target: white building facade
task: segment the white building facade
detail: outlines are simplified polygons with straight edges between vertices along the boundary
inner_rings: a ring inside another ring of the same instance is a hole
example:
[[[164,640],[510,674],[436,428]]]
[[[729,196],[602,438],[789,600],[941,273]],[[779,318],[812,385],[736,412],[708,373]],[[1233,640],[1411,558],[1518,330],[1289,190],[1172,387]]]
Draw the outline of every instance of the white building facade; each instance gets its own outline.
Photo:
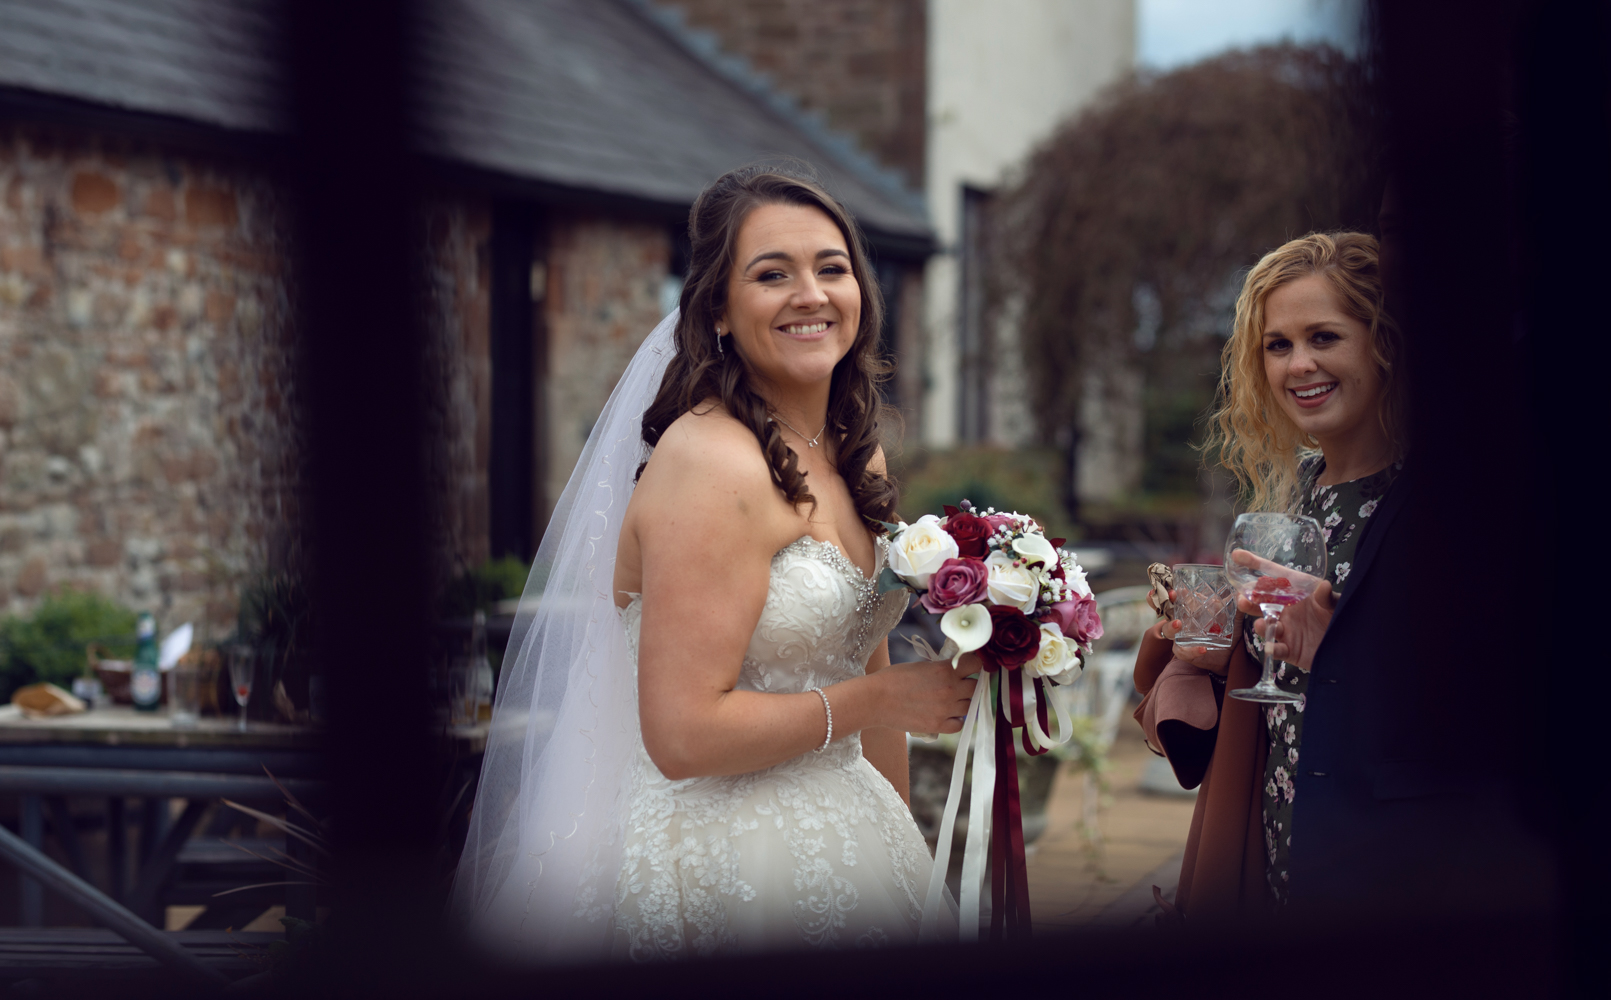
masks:
[[[932,0],[928,4],[927,121],[925,194],[940,250],[928,262],[925,275],[925,387],[921,441],[928,448],[948,448],[963,444],[1019,445],[1028,441],[1033,431],[1011,316],[984,316],[981,263],[977,251],[979,222],[992,192],[1006,184],[1035,148],[1107,86],[1134,69],[1136,49],[1137,0]],[[980,364],[982,348],[993,342],[992,366]]]

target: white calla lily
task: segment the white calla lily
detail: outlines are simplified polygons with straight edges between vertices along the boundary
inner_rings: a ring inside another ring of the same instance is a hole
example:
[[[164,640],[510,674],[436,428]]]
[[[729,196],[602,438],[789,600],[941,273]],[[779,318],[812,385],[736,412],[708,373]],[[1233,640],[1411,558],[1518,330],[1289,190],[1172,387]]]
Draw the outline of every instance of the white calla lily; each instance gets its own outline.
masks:
[[[1027,534],[1013,540],[1012,544],[1013,550],[1030,564],[1040,563],[1048,572],[1058,565],[1059,553],[1044,536],[1037,534]]]
[[[943,615],[940,624],[941,632],[958,648],[952,659],[952,665],[955,669],[961,655],[982,648],[990,639],[993,633],[993,626],[988,606],[981,603],[954,608]]]

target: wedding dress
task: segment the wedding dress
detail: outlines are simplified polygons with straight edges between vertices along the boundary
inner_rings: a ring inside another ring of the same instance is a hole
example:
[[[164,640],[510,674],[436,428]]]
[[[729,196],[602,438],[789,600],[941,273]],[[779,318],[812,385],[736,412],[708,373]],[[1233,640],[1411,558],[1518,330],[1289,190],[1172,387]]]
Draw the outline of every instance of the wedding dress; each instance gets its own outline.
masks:
[[[546,532],[511,632],[469,829],[454,886],[453,908],[473,940],[510,958],[547,963],[656,959],[803,948],[840,948],[917,942],[933,868],[927,846],[899,795],[863,756],[858,734],[772,767],[740,775],[668,781],[645,752],[638,721],[636,676],[641,598],[617,608],[612,577],[621,521],[644,450],[639,424],[674,349],[675,311],[644,341],[599,417]],[[881,594],[836,545],[805,536],[773,556],[767,599],[742,664],[738,687],[761,692],[803,692],[862,675],[868,656],[900,618],[908,595],[904,590]],[[947,898],[938,926],[942,938],[955,939],[955,910]],[[878,540],[874,579],[883,566],[887,544]]]
[[[859,733],[770,768],[741,775],[672,781],[663,777],[639,741],[630,784],[631,809],[613,903],[615,953],[635,960],[795,947],[863,947],[916,941],[932,864],[926,843],[894,787],[863,757]],[[910,596],[904,589],[881,595],[835,544],[804,536],[773,556],[767,601],[745,655],[737,687],[774,693],[804,692],[861,676],[871,649],[898,623]],[[632,660],[636,662],[642,599],[635,595],[622,613]],[[877,574],[887,545],[879,538]]]

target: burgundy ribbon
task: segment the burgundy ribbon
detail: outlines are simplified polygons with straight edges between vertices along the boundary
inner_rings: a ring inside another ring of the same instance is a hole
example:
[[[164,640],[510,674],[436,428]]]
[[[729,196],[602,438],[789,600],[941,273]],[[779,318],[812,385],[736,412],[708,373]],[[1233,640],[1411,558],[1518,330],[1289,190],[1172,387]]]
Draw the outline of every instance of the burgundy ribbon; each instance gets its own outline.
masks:
[[[995,699],[996,724],[996,786],[992,805],[991,870],[992,888],[991,941],[1027,940],[1032,936],[1025,849],[1022,828],[1022,814],[1015,747],[1012,734],[1013,724],[1024,725],[1024,715],[1020,674],[1003,670]]]

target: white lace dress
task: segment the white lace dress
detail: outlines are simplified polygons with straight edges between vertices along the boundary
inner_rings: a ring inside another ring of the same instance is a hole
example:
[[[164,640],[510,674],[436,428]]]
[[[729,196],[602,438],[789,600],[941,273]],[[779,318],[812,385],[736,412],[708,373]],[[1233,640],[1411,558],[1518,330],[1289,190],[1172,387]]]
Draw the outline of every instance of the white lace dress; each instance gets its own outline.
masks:
[[[613,950],[617,956],[642,961],[743,951],[858,947],[915,942],[933,861],[925,842],[896,790],[863,756],[859,734],[837,739],[824,752],[811,752],[767,769],[741,775],[672,781],[664,777],[644,750],[640,732],[628,793],[631,805],[613,904]],[[908,600],[905,590],[880,595],[836,545],[806,536],[773,556],[768,598],[743,662],[738,688],[762,692],[804,692],[862,675],[871,651],[899,621]],[[635,670],[642,603],[636,596],[621,613]],[[877,573],[886,545],[879,539]]]

